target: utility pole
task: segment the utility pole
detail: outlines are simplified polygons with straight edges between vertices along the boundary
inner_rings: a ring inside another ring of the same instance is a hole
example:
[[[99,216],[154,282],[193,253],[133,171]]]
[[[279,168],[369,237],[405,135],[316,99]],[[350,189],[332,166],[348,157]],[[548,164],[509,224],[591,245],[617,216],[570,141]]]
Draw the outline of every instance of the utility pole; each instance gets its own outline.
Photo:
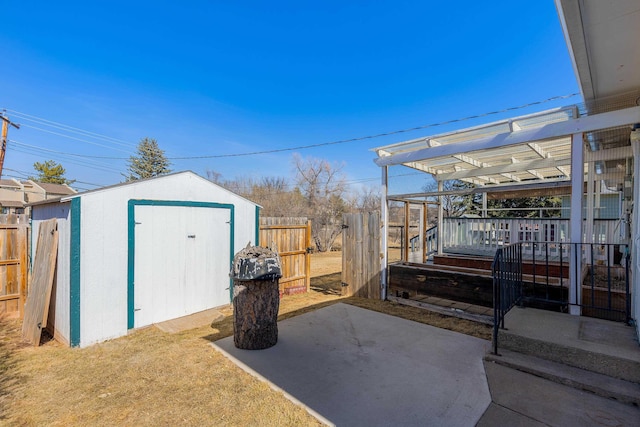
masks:
[[[9,118],[0,113],[0,117],[2,120],[1,143],[0,156],[0,178],[2,175],[3,167],[6,150],[7,143],[8,129],[10,125],[18,129],[20,128],[19,124],[14,123],[9,120]]]

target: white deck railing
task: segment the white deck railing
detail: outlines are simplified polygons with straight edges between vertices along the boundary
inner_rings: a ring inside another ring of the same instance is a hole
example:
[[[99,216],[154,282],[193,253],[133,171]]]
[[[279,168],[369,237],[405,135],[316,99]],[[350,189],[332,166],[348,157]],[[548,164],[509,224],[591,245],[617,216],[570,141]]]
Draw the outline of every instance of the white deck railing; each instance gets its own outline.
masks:
[[[445,218],[443,222],[443,230],[439,234],[443,241],[443,248],[444,252],[489,256],[493,256],[498,248],[517,242],[569,243],[569,219],[554,218]],[[621,244],[618,220],[595,220],[592,239],[583,238],[583,242],[606,243]],[[551,251],[550,256],[559,255],[560,247],[552,245],[539,246],[531,245],[524,256],[529,257],[534,255],[532,251]]]

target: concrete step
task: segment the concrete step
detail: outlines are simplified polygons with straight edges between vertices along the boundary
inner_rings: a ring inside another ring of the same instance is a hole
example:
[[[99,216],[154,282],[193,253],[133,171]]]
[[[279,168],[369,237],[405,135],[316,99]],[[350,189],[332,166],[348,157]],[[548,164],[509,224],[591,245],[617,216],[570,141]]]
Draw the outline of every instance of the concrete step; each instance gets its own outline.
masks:
[[[498,356],[490,353],[485,356],[485,361],[494,363],[552,381],[563,385],[590,392],[602,397],[614,399],[622,403],[633,405],[636,407],[640,407],[640,384],[615,378],[602,374],[529,355],[500,348]]]
[[[545,312],[541,310],[513,308],[507,315],[505,322],[506,329],[499,329],[498,342],[499,352],[509,350],[552,361],[616,378],[640,384],[640,349],[633,328],[620,323],[578,316],[572,316],[562,313]]]

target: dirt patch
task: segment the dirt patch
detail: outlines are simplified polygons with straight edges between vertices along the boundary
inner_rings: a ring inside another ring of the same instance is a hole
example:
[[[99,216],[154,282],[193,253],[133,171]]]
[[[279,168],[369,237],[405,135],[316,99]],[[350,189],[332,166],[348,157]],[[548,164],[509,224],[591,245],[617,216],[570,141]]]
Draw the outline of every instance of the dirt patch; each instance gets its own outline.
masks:
[[[223,317],[209,325],[176,334],[165,333],[154,327],[137,330],[124,337],[82,349],[72,349],[50,340],[37,348],[21,345],[19,324],[16,320],[0,321],[0,424],[19,425],[220,425],[255,425],[280,426],[318,425],[317,421],[282,395],[238,368],[210,346],[210,342],[233,335],[233,319],[231,307],[221,310]],[[326,254],[313,254],[311,292],[304,294],[286,296],[280,301],[279,321],[342,301],[361,307],[487,339],[491,336],[489,327],[464,320],[439,315],[416,308],[383,301],[340,297],[340,251]]]

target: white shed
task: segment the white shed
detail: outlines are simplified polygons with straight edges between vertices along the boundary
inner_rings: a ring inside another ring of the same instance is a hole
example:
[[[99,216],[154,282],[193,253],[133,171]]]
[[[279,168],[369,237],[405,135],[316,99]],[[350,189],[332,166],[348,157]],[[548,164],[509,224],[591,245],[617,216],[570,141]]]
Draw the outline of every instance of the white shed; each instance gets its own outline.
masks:
[[[37,237],[39,222],[53,218],[58,218],[59,244],[55,292],[52,298],[51,315],[55,338],[74,346],[84,346],[125,335],[128,330],[187,315],[230,303],[232,296],[232,283],[229,278],[230,264],[235,252],[250,243],[257,244],[259,229],[259,206],[191,172],[187,171],[103,188],[32,205],[32,235]]]

